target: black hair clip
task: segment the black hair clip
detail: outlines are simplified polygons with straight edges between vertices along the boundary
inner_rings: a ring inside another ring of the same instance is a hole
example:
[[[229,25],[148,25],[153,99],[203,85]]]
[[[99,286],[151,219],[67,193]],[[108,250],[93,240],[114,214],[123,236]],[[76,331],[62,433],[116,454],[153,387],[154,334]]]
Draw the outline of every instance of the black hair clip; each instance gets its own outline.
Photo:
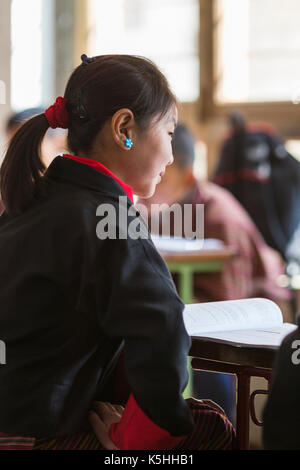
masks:
[[[88,115],[86,109],[86,107],[84,103],[86,102],[83,90],[79,88],[78,93],[76,99],[76,104],[75,113],[78,118],[82,121],[84,120],[84,121],[88,120]]]
[[[90,63],[94,62],[96,59],[95,57],[91,57],[89,58],[86,54],[82,54],[84,55],[81,55],[82,64],[80,64],[85,66],[89,64]]]

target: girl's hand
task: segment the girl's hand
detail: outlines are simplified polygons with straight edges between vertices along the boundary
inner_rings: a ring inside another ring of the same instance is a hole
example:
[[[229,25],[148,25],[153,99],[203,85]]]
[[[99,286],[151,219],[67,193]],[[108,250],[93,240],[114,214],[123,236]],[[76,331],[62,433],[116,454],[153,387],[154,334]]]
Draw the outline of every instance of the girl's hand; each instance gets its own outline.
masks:
[[[107,403],[97,401],[93,403],[93,410],[89,412],[89,422],[92,426],[93,430],[99,441],[105,449],[110,450],[119,450],[114,444],[109,437],[109,432],[111,424],[115,423],[120,421],[124,408],[120,405],[114,405]]]

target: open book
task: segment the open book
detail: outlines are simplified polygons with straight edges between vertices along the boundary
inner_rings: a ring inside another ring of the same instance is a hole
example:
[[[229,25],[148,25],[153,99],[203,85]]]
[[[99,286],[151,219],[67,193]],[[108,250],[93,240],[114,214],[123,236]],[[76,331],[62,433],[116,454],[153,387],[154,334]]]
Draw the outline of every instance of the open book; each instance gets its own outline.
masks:
[[[212,302],[197,304],[190,304],[186,305],[183,313],[185,326],[189,336],[208,338],[219,341],[232,344],[236,346],[244,346],[255,347],[259,346],[277,349],[286,335],[296,329],[296,325],[289,323],[283,323],[283,319],[281,311],[277,304],[267,299],[261,298],[254,298],[250,299],[245,299],[229,301]]]

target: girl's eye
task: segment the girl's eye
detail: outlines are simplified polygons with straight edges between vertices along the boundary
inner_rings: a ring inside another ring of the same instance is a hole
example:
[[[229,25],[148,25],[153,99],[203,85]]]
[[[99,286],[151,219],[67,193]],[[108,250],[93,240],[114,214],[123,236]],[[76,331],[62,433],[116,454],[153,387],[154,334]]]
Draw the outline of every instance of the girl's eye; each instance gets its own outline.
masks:
[[[171,137],[172,139],[174,135],[174,133],[173,132],[169,132],[169,134]]]

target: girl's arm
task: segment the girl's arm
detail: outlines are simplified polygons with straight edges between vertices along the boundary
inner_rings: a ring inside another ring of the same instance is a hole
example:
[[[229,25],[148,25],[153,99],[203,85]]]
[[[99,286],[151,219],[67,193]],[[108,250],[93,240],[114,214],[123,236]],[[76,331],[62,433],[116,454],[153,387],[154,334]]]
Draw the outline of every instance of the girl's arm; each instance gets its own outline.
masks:
[[[103,307],[103,285],[97,285],[96,279],[93,288],[100,327],[108,337],[124,339],[125,343],[125,371],[132,393],[119,423],[111,425],[110,436],[116,447],[123,449],[154,449],[171,448],[193,430],[193,420],[182,394],[188,380],[187,357],[190,347],[190,339],[185,329],[182,314],[184,305],[178,296],[171,276],[164,262],[155,248],[151,240],[128,240],[110,240],[110,261],[107,271],[107,285],[109,290],[106,310]],[[104,256],[99,255],[99,262]]]

